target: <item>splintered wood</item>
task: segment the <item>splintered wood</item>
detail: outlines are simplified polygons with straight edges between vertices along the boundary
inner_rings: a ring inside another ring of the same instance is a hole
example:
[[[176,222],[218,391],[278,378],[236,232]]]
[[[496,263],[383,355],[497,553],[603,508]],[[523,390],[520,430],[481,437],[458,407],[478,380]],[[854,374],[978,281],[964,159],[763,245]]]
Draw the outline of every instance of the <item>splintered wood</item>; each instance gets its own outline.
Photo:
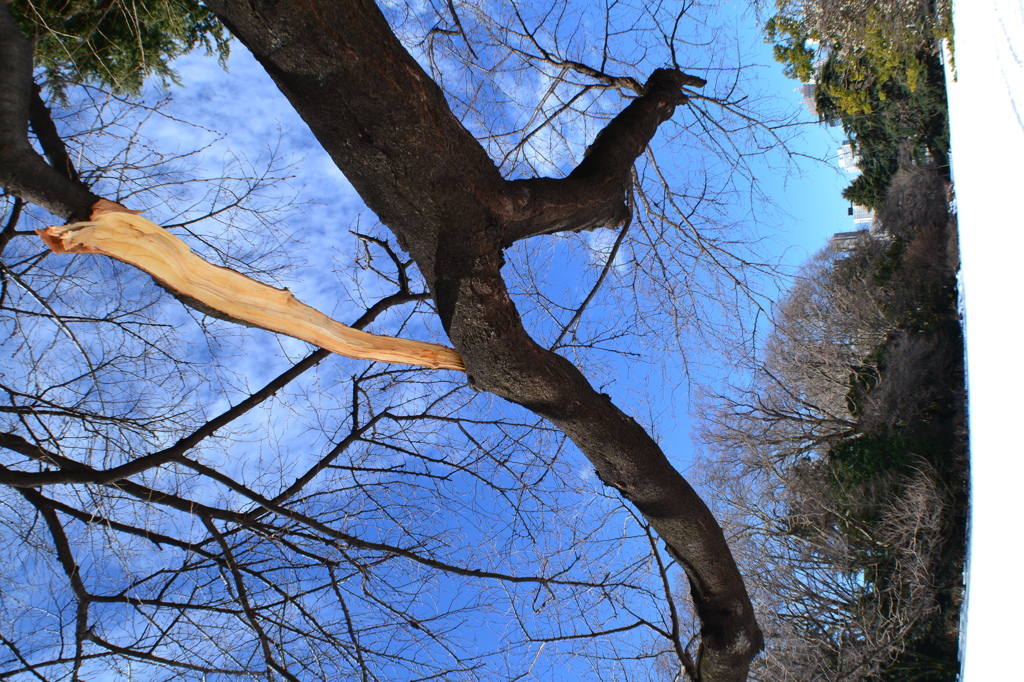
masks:
[[[173,292],[199,303],[199,309],[208,308],[227,319],[291,336],[346,357],[440,369],[465,370],[461,358],[454,349],[435,344],[376,335],[353,329],[300,302],[287,290],[266,285],[230,269],[211,264],[194,254],[186,244],[163,228],[113,202],[101,201],[94,206],[91,221],[37,230],[45,243],[56,253],[88,253],[106,255],[144,270]]]

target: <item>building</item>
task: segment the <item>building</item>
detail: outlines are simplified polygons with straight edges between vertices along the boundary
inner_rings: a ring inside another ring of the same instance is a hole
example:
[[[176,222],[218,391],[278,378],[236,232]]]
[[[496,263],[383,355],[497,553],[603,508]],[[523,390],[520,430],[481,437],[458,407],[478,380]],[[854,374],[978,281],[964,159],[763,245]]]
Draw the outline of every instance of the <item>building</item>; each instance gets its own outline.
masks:
[[[860,229],[853,231],[836,233],[829,240],[829,244],[835,251],[845,253],[852,252],[860,246],[870,241],[871,237],[869,230],[865,229]]]
[[[812,115],[817,116],[818,114],[815,101],[816,83],[813,81],[803,84],[799,90],[803,99],[805,106]]]
[[[860,171],[858,158],[854,151],[850,142],[847,139],[838,150],[838,162],[840,167],[847,173],[855,173]]]
[[[874,219],[874,211],[863,206],[851,205],[848,209],[848,215],[853,218],[854,225],[861,229],[868,228],[873,236],[877,236],[878,227]],[[859,159],[849,140],[844,140],[841,147],[837,150],[838,164],[847,174],[860,173]]]
[[[855,225],[871,225],[874,220],[874,211],[865,207],[856,205],[852,205],[848,210],[848,215],[852,217]]]

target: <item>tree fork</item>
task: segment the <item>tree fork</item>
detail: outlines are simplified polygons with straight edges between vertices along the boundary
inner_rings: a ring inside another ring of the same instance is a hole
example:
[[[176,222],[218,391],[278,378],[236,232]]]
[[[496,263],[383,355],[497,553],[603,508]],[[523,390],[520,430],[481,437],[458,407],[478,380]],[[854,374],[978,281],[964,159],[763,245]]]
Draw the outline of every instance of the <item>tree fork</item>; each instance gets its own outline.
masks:
[[[505,245],[533,235],[614,225],[624,220],[628,171],[658,129],[686,99],[684,88],[703,85],[702,80],[671,70],[657,70],[641,95],[605,128],[577,169],[562,179],[539,178],[510,182],[503,179],[491,159],[450,110],[442,92],[400,44],[377,7],[366,0],[337,3],[271,3],[210,0],[211,7],[263,65],[358,192],[413,257],[431,288],[441,319],[475,386],[527,407],[560,427],[595,465],[602,479],[615,487],[645,515],[686,572],[702,627],[697,669],[701,681],[745,679],[750,662],[764,643],[742,580],[719,527],[706,506],[646,432],[593,387],[569,361],[537,345],[525,330],[500,273]],[[33,90],[31,48],[5,9],[0,11],[0,61],[10,67],[0,70],[0,183],[7,191],[66,219],[85,219],[99,198],[64,170],[48,165],[27,139]]]

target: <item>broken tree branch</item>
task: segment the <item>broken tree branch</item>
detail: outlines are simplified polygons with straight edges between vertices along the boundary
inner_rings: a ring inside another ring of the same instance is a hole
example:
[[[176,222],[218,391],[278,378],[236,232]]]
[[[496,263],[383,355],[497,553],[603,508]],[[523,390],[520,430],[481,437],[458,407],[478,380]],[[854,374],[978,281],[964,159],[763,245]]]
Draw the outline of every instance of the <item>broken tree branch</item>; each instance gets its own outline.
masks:
[[[192,252],[186,244],[165,229],[117,204],[103,200],[93,206],[92,220],[37,231],[45,243],[56,253],[94,253],[114,258],[147,272],[178,298],[204,312],[226,320],[292,336],[345,357],[442,369],[465,370],[460,356],[454,349],[436,344],[376,335],[353,329],[298,301],[290,291],[266,285],[233,270],[211,264]]]

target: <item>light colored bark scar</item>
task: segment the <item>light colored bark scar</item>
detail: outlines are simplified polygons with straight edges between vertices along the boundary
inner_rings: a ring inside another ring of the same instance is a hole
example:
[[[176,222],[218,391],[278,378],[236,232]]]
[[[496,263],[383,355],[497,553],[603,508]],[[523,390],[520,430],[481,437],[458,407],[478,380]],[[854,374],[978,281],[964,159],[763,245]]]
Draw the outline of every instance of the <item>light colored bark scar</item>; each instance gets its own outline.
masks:
[[[231,319],[303,340],[334,353],[352,358],[442,369],[465,370],[461,358],[454,349],[431,343],[376,335],[353,329],[298,301],[290,291],[266,285],[233,270],[211,264],[192,252],[186,244],[162,227],[112,202],[102,201],[95,205],[90,221],[48,228],[37,231],[48,246],[56,253],[93,253],[114,258],[145,271],[173,291],[195,300]]]

